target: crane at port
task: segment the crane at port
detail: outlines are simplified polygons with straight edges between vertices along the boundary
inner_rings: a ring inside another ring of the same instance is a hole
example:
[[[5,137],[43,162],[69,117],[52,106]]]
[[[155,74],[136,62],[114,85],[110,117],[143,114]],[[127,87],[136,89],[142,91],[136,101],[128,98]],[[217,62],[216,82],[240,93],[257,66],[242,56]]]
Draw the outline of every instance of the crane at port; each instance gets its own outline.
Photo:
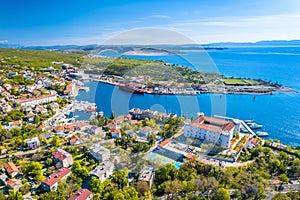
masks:
[[[148,91],[148,87],[150,79],[150,76],[146,76],[144,77],[146,84],[146,91]]]

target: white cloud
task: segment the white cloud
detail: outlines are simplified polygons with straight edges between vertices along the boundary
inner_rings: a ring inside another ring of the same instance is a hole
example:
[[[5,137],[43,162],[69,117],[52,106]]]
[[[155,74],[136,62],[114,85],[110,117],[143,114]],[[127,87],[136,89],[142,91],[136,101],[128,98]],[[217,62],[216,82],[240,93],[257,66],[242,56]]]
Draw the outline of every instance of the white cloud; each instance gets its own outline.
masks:
[[[198,20],[180,21],[169,24],[161,27],[170,28],[174,30],[177,30],[182,33],[187,35],[200,43],[204,43],[220,41],[226,41],[241,42],[248,41],[271,40],[284,39],[282,40],[296,39],[300,39],[300,14],[296,13],[296,14],[269,15],[265,16],[242,17],[230,17],[210,18]]]
[[[8,43],[8,40],[0,40],[0,43]]]
[[[154,18],[163,19],[167,19],[171,17],[167,15],[152,15],[148,17],[150,18]]]

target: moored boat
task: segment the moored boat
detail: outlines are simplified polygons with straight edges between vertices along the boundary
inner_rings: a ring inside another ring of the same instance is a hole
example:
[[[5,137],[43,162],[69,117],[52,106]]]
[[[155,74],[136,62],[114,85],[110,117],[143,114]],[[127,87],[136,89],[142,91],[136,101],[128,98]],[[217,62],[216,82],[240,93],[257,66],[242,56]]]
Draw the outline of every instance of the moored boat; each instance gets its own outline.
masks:
[[[267,137],[270,135],[266,132],[258,131],[260,132],[256,132],[256,135],[260,137]]]
[[[253,123],[255,121],[253,120],[244,120],[244,121],[246,124]]]
[[[252,124],[249,124],[249,127],[252,129],[259,129],[263,127],[263,125],[258,124],[254,123],[250,123]]]

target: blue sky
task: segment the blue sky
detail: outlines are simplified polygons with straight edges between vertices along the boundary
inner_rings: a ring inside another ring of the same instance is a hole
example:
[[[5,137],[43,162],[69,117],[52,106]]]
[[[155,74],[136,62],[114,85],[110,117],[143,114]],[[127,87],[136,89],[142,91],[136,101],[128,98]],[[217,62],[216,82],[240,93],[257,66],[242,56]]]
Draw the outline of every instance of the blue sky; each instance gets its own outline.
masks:
[[[107,1],[97,0],[52,0],[47,2],[38,0],[2,0],[0,3],[1,10],[0,15],[0,43],[9,43],[29,45],[77,44],[88,44],[101,43],[111,37],[128,30],[146,27],[150,27],[166,29],[174,31],[184,35],[199,43],[204,43],[226,41],[231,41],[235,42],[283,39],[300,39],[300,1],[296,0],[194,0],[187,1],[177,0],[158,0],[144,1],[122,0],[118,1],[114,0]]]

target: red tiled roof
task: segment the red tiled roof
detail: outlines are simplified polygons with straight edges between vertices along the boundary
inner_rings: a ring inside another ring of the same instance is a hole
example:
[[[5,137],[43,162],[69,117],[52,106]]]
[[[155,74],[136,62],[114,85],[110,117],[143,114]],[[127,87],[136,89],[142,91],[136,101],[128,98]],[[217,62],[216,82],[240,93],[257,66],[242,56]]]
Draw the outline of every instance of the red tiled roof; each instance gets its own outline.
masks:
[[[93,193],[87,189],[81,189],[72,196],[67,200],[84,200],[88,199],[88,197]]]
[[[71,136],[69,141],[72,143],[74,143],[79,140],[79,137],[75,135],[73,135]]]
[[[16,120],[18,121],[14,121],[12,124],[14,125],[18,125],[22,123],[21,120]]]
[[[57,95],[53,94],[45,94],[47,95],[42,95],[35,97],[34,97],[27,99],[23,98],[19,99],[16,100],[17,103],[23,103],[32,101],[40,99],[48,98],[49,97],[53,97]]]
[[[222,133],[222,130],[219,128],[214,127],[216,126],[211,126],[203,124],[192,123],[191,125],[195,127],[200,128],[205,130],[214,132],[218,133]]]
[[[28,113],[27,117],[34,117],[36,115],[32,112]]]
[[[69,168],[63,168],[61,169],[56,172],[52,174],[46,179],[42,182],[50,186],[54,185],[56,183],[63,178],[68,175],[71,171]]]
[[[15,188],[14,187],[21,184],[23,182],[21,180],[17,179],[9,179],[7,182],[7,186],[8,184],[11,188]]]
[[[131,119],[130,124],[134,125],[138,124],[138,120],[132,120]]]
[[[148,126],[144,126],[146,127],[142,127],[141,130],[146,131],[144,132],[152,131],[152,128]]]
[[[120,133],[120,129],[118,128],[116,129],[111,129],[111,133]]]
[[[116,126],[118,125],[114,122],[109,123],[107,125],[108,127],[112,126]]]
[[[256,138],[252,138],[247,141],[253,144],[256,145],[258,144],[258,140]]]
[[[191,125],[202,129],[214,132],[221,133],[223,132],[221,131],[229,131],[233,129],[235,125],[234,124],[234,123],[223,120],[220,120],[220,119],[203,116],[199,116],[193,121]]]
[[[169,138],[165,140],[159,144],[160,147],[164,147],[165,146],[171,142],[171,139]]]
[[[18,172],[19,170],[18,169],[13,162],[7,162],[9,163],[5,163],[4,168],[5,166],[5,170],[8,171],[6,172],[10,174],[14,172]]]
[[[43,124],[42,124],[38,127],[41,129],[43,129],[47,127]]]
[[[62,161],[68,157],[69,157],[72,155],[62,149],[58,149],[56,150],[52,153],[52,155],[53,157]]]
[[[189,153],[185,155],[185,157],[190,159],[193,158],[194,154],[190,153]]]

